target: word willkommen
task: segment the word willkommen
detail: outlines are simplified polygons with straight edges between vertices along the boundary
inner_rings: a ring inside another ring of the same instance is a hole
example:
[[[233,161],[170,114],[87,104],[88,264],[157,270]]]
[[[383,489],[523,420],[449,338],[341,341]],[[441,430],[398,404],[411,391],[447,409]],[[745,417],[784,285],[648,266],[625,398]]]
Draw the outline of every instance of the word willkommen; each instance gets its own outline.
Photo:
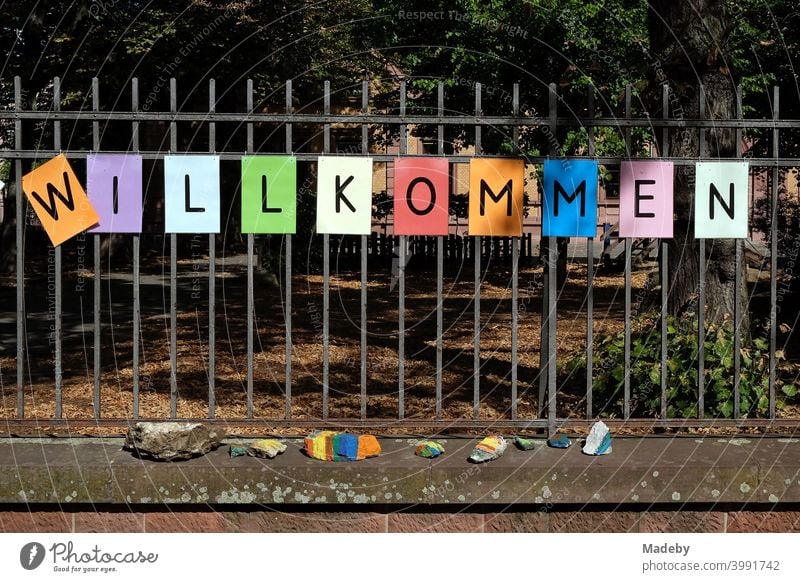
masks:
[[[135,154],[90,154],[87,159],[87,187],[85,192],[65,156],[61,154],[22,177],[23,189],[54,246],[86,230],[97,233],[140,233],[142,228],[142,157]],[[296,230],[297,188],[297,159],[291,156],[256,155],[241,157],[241,232],[261,234],[293,234]],[[213,155],[170,155],[164,157],[165,229],[168,233],[220,233],[220,157]],[[317,162],[317,233],[364,235],[371,233],[373,161],[370,157],[320,157]],[[447,235],[449,224],[449,162],[440,158],[407,157],[395,159],[394,196],[395,235]],[[470,161],[469,200],[469,234],[477,236],[521,236],[523,227],[524,160],[473,157]],[[598,162],[586,159],[563,159],[544,162],[542,236],[589,237],[596,236],[598,181]],[[742,161],[699,162],[695,166],[694,228],[696,238],[746,238],[748,214],[748,164]],[[657,161],[627,161],[620,164],[620,237],[671,238],[673,225],[673,163]]]

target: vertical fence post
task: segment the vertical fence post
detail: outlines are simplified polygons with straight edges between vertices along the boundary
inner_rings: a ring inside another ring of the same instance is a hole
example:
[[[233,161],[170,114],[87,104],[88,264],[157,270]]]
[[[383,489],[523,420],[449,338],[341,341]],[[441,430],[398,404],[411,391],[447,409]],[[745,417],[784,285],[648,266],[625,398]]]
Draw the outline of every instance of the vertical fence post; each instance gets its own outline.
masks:
[[[474,308],[474,349],[473,354],[474,358],[473,381],[473,419],[478,420],[480,413],[480,367],[481,319],[480,295],[481,291],[481,250],[482,236],[474,236],[474,298],[473,302]],[[482,88],[480,83],[475,83],[475,114],[477,120],[482,116]],[[481,127],[479,123],[475,125],[475,152],[479,157],[482,152]]]
[[[405,275],[407,256],[407,236],[401,235],[395,237],[398,242],[399,253],[398,264],[398,385],[398,418],[403,419],[405,415]],[[406,83],[403,79],[400,84],[399,111],[401,118],[406,115]],[[407,151],[407,124],[400,124],[400,141],[399,145],[400,155],[405,155]]]
[[[247,250],[246,263],[247,276],[246,305],[247,349],[246,360],[246,415],[249,420],[254,417],[253,393],[254,389],[254,278],[254,233],[248,233],[246,237]],[[253,79],[246,79],[246,108],[248,114],[252,114],[254,109],[253,94]],[[253,122],[246,122],[246,154],[251,155],[254,150]]]
[[[700,238],[699,243],[699,274],[698,297],[698,363],[698,417],[704,409],[704,381],[705,353],[704,349],[705,335],[705,288],[706,266],[706,249],[705,238]],[[700,84],[699,91],[699,117],[704,120],[705,114],[705,94],[704,87]],[[706,155],[705,140],[705,128],[699,128],[699,155],[702,159]]]
[[[361,235],[361,270],[360,293],[360,418],[365,420],[367,412],[367,363],[368,355],[367,332],[367,286],[368,252],[369,236]],[[369,80],[365,78],[362,82],[362,115],[369,115]],[[369,152],[369,126],[365,123],[361,123],[361,153],[366,156]]]
[[[140,302],[140,234],[133,234],[133,298],[133,347],[132,352],[133,384],[133,413],[134,419],[139,419],[139,392],[140,388],[139,365],[140,330],[141,321],[140,316],[141,309]],[[138,78],[132,78],[132,95],[131,108],[133,112],[138,112],[139,106]],[[139,153],[139,121],[132,121],[132,136],[131,147],[133,151]]]
[[[547,312],[545,329],[547,338],[547,360],[546,370],[548,398],[548,418],[547,427],[549,436],[554,434],[556,429],[557,407],[556,365],[557,351],[556,341],[557,323],[557,276],[558,246],[556,237],[550,236],[548,242],[547,281],[546,279],[547,293],[546,313]],[[550,83],[549,88],[549,115],[550,129],[554,143],[557,138],[557,91],[555,83]],[[551,154],[557,154],[555,147],[551,145]]]
[[[626,420],[630,418],[631,385],[630,381],[631,371],[631,298],[632,276],[632,257],[633,239],[627,237],[624,242],[625,246],[624,286],[624,392],[623,415]],[[625,121],[631,120],[631,85],[627,84],[625,92]],[[626,127],[624,132],[626,153],[629,158],[631,157],[631,127]]]
[[[511,419],[515,421],[517,417],[518,399],[518,355],[519,295],[518,291],[519,269],[519,259],[520,237],[512,237],[511,241],[512,247],[512,296],[511,300],[512,316],[511,359]],[[512,114],[516,119],[519,115],[519,83],[514,83],[512,89]],[[515,155],[519,155],[519,126],[513,125],[512,136]]]
[[[62,247],[59,245],[54,248],[55,260],[55,367],[55,419],[62,419],[63,387],[62,352],[63,300],[62,261]],[[60,101],[61,95],[60,78],[56,76],[53,80],[53,111],[60,111],[61,107]],[[60,151],[62,147],[61,140],[61,122],[56,120],[53,124],[54,138],[54,149]]]
[[[586,418],[591,420],[593,417],[593,306],[594,266],[594,237],[590,237],[587,241],[587,315],[586,338]],[[587,128],[588,154],[591,158],[595,156],[595,142],[594,127],[590,124]],[[588,89],[588,101],[587,113],[590,119],[594,119],[595,111],[594,103],[595,91],[594,85],[590,85]]]
[[[216,410],[215,385],[215,319],[216,315],[215,304],[216,252],[216,234],[209,232],[208,239],[209,250],[208,261],[208,283],[209,287],[208,296],[208,413],[210,419],[215,418]],[[209,112],[213,114],[216,110],[216,102],[215,81],[212,77],[209,81]],[[216,153],[216,124],[212,120],[209,124],[209,153]]]
[[[661,377],[660,416],[663,420],[667,418],[667,388],[668,368],[667,364],[668,324],[667,316],[669,288],[669,274],[668,267],[669,241],[661,239],[660,283],[661,287],[661,366],[660,373]],[[662,84],[662,116],[665,120],[669,119],[669,88],[668,84]],[[670,149],[669,144],[669,129],[665,126],[662,131],[661,157],[668,157]],[[699,418],[702,418],[702,406],[700,412]]]
[[[733,357],[734,363],[734,393],[736,402],[740,404],[741,357],[741,327],[742,315],[740,306],[739,295],[743,283],[741,270],[743,259],[742,239],[737,238],[734,242],[735,246],[735,285],[734,316],[733,329],[734,335]],[[740,85],[736,89],[736,120],[742,120],[742,89]],[[735,153],[737,158],[741,158],[742,150],[742,131],[740,127],[735,130]],[[737,404],[733,417],[738,418],[741,412]],[[747,280],[745,275],[744,284],[746,292]]]
[[[94,316],[93,333],[93,415],[98,420],[101,416],[101,311],[101,287],[100,234],[94,234],[93,239],[94,278],[93,293],[93,312]],[[92,80],[92,112],[99,112],[99,80],[95,76]],[[93,149],[96,153],[100,150],[99,121],[93,121],[92,126]]]
[[[443,302],[444,250],[444,236],[437,236],[437,292],[436,315],[436,406],[435,414],[437,420],[441,418],[442,413],[443,347]],[[439,80],[437,88],[437,114],[440,119],[444,117],[444,83]],[[444,156],[444,125],[439,123],[437,134],[437,152],[439,156]]]
[[[293,252],[292,247],[293,235],[285,234],[285,313],[284,317],[285,325],[285,409],[284,414],[287,419],[292,417],[292,359],[293,355],[292,332],[292,283],[293,269],[292,264]],[[293,111],[292,97],[293,93],[292,80],[287,80],[285,87],[285,110],[287,115],[291,115]],[[293,126],[292,122],[287,122],[285,128],[285,151],[288,155],[293,153],[293,138],[292,134]]]
[[[330,235],[326,233],[323,237],[323,343],[322,410],[322,418],[327,420],[329,409],[329,319],[330,249]],[[330,123],[325,123],[323,129],[323,154],[329,153],[331,145],[330,140],[330,133],[331,127]],[[324,84],[324,115],[330,115],[330,81],[326,80]]]
[[[176,233],[170,233],[170,240],[170,417],[174,419],[177,415],[177,286],[177,237]],[[176,82],[175,78],[170,78],[170,111],[173,115],[170,124],[170,152],[177,152],[177,124],[175,120],[177,116],[177,105]]]
[[[22,159],[15,159],[15,239],[16,255],[15,260],[16,324],[16,416],[20,419],[24,418],[25,404],[24,400],[26,343],[26,327],[24,281],[24,234],[26,222],[25,218],[26,214],[25,199],[22,188],[22,182],[23,168]],[[14,95],[15,111],[19,113],[22,109],[22,95],[21,80],[20,76],[14,76]],[[15,149],[21,150],[23,146],[22,131],[22,119],[15,119]]]
[[[778,249],[777,232],[779,193],[778,185],[780,174],[778,165],[780,146],[779,131],[776,126],[773,130],[772,143],[773,155],[775,162],[772,172],[770,236],[770,305],[769,326],[770,330],[769,344],[769,419],[776,419],[776,371],[777,361],[776,357],[777,311],[777,267]],[[780,92],[776,85],[773,89],[773,118],[776,122],[779,118]]]

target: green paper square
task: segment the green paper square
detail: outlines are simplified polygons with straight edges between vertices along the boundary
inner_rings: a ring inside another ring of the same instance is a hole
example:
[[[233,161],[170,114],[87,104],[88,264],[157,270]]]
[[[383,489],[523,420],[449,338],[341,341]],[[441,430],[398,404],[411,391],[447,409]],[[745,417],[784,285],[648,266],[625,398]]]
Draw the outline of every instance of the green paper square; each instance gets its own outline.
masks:
[[[246,156],[241,159],[242,171],[242,180],[241,229],[243,233],[262,234],[296,234],[296,207],[297,189],[296,158],[291,156]],[[265,185],[266,187],[266,205],[264,199]]]

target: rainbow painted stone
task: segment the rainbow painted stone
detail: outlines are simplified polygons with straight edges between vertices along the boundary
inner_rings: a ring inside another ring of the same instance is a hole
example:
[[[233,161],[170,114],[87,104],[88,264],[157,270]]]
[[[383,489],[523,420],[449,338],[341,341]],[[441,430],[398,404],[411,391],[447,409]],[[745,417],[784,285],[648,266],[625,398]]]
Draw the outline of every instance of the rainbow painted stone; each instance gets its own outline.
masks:
[[[415,455],[425,458],[434,458],[439,456],[445,452],[444,446],[439,442],[431,440],[424,440],[418,442],[415,449]]]
[[[354,435],[349,433],[332,431],[314,431],[304,438],[304,451],[311,458],[328,461],[356,461],[380,455],[381,447],[376,437],[372,435]]]
[[[476,445],[469,457],[469,460],[475,463],[480,463],[490,461],[499,458],[505,451],[507,447],[507,442],[501,435],[494,435],[486,437]]]

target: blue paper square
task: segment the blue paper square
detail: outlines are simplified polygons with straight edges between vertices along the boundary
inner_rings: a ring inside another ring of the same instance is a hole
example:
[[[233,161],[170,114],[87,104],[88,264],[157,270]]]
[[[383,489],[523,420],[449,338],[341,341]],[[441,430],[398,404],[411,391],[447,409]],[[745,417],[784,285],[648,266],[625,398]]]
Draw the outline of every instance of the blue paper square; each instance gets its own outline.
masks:
[[[542,236],[569,236],[592,237],[596,235],[598,165],[596,160],[561,159],[563,160],[545,160],[544,165],[544,177],[542,229]]]

